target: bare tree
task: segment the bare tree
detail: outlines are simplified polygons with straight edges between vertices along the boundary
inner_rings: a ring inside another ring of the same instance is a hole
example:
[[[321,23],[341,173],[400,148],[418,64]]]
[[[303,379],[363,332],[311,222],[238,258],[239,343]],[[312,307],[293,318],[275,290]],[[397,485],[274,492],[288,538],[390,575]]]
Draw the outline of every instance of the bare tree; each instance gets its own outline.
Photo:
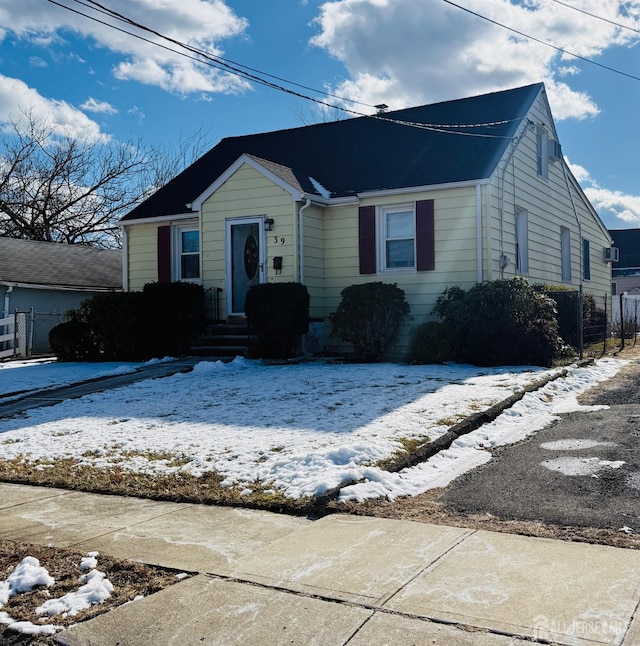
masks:
[[[50,125],[37,119],[28,111],[23,122],[12,121],[0,140],[0,236],[45,241],[88,244],[101,247],[120,246],[118,220],[153,191],[165,183],[183,167],[195,145],[202,145],[203,138],[195,136],[170,153],[136,142],[93,141],[56,133]]]

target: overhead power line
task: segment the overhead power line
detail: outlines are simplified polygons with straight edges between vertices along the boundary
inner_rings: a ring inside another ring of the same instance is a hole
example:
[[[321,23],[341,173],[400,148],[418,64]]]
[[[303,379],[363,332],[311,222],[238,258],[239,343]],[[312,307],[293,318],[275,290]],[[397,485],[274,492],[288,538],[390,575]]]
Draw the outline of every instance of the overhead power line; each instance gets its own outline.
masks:
[[[640,77],[614,68],[577,54],[548,42],[515,29],[472,10],[457,4],[449,0],[443,0],[443,2],[483,20],[512,32],[518,35],[556,50],[557,51],[571,56],[577,59],[609,71],[640,82]]]
[[[574,6],[560,0],[551,0],[558,4],[576,11],[588,16],[602,21],[610,24],[619,28],[628,30],[640,34],[640,30],[636,28],[626,25],[620,23],[601,16],[596,15],[587,11]]]
[[[260,77],[258,74],[304,89],[319,93],[343,101],[347,101],[370,107],[377,107],[305,86],[210,53],[206,51],[165,35],[101,4],[94,0],[71,0],[75,3],[153,35],[189,52],[180,51],[168,46],[68,6],[57,0],[46,0],[52,4],[105,26],[175,54],[264,86],[334,109],[356,116],[373,118],[400,125],[450,134],[486,138],[512,139],[514,137],[487,133],[460,132],[453,129],[468,129],[484,127],[493,127],[520,120],[524,117],[507,120],[482,123],[456,124],[432,124],[399,120],[379,114],[370,115],[306,95]]]

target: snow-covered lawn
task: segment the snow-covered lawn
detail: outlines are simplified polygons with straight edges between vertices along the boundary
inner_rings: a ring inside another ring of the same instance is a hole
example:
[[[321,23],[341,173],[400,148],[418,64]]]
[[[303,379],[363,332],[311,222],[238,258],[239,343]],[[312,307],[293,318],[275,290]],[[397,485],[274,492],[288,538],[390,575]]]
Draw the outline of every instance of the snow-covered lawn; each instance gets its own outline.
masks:
[[[416,366],[392,364],[340,365],[318,362],[295,365],[269,365],[239,358],[228,364],[202,361],[189,373],[148,380],[29,412],[25,417],[0,421],[0,459],[46,460],[67,457],[102,469],[114,464],[138,472],[166,474],[178,471],[195,475],[214,470],[225,478],[223,485],[259,482],[292,498],[317,495],[349,479],[361,482],[343,489],[340,498],[355,500],[381,496],[414,495],[446,484],[465,471],[491,459],[487,448],[516,441],[548,424],[555,414],[578,408],[576,396],[598,381],[611,377],[624,363],[616,360],[602,360],[592,367],[570,369],[569,374],[528,395],[490,424],[463,437],[428,462],[392,475],[375,464],[402,448],[402,440],[427,437],[433,440],[467,415],[485,409],[556,370],[533,368],[480,368],[466,365]],[[64,369],[64,364],[50,364],[50,370]]]

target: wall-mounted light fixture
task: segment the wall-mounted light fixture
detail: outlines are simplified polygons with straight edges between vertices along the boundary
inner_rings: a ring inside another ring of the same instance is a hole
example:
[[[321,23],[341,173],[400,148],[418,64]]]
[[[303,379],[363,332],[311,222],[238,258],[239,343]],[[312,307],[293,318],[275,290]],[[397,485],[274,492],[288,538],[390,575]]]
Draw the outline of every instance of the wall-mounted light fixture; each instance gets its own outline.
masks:
[[[265,231],[271,231],[274,223],[274,219],[272,218],[266,218],[264,221],[264,227]]]

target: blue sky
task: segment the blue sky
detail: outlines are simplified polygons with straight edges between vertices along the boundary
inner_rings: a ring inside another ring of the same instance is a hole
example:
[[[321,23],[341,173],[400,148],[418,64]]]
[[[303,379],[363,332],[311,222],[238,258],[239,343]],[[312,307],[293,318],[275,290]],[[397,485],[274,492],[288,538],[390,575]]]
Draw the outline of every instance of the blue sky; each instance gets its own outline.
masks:
[[[460,0],[455,4],[573,53],[637,78],[630,78],[571,57],[470,14],[444,0],[196,0],[102,0],[102,5],[172,38],[266,73],[313,88],[302,89],[277,81],[293,90],[369,114],[377,102],[398,108],[473,95],[541,81],[545,82],[564,152],[577,178],[609,229],[640,227],[640,0]],[[63,130],[82,136],[125,141],[132,138],[174,149],[192,134],[201,132],[212,146],[223,137],[299,126],[326,118],[315,103],[240,79],[97,23],[45,0],[3,0],[0,9],[0,126],[28,109]],[[75,0],[55,0],[68,7],[125,27]],[[354,104],[321,95],[320,90],[362,103]],[[147,32],[146,38],[170,45]]]

